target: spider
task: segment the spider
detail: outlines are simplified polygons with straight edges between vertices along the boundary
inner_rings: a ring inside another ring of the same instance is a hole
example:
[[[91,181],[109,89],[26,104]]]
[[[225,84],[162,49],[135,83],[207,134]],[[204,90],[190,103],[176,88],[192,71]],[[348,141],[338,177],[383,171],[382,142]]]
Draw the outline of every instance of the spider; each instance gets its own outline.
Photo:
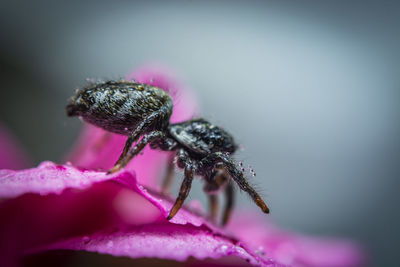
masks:
[[[247,192],[252,199],[261,209],[265,213],[269,213],[269,209],[256,191],[250,186],[241,170],[230,156],[236,151],[237,147],[232,136],[223,129],[203,119],[195,119],[173,124],[169,122],[173,107],[171,97],[163,90],[150,85],[121,80],[94,83],[76,91],[75,95],[69,100],[66,110],[68,116],[79,116],[87,122],[111,132],[124,135],[128,137],[122,152],[115,164],[107,173],[113,173],[120,170],[148,144],[153,149],[159,149],[165,151],[176,151],[176,165],[184,171],[184,178],[181,185],[178,196],[168,215],[167,220],[172,219],[180,209],[188,195],[195,175],[202,176],[205,182],[204,190],[209,196],[210,210],[211,216],[215,217],[218,209],[216,193],[224,187],[227,200],[222,217],[222,225],[226,224],[230,216],[234,200],[233,180],[241,190]],[[163,185],[162,193],[167,193],[173,177],[173,162],[171,159]],[[137,143],[132,148],[133,142]]]

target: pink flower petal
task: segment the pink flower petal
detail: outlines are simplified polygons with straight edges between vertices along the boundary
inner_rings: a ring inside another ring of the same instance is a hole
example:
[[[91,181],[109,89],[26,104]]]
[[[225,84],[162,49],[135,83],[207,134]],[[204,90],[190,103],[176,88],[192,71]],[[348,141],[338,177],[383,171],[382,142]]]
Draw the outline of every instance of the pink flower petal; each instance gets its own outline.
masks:
[[[79,170],[69,165],[57,165],[51,162],[43,162],[36,168],[28,169],[19,171],[7,170],[0,170],[0,198],[14,198],[27,193],[34,193],[42,195],[46,195],[52,193],[60,194],[64,189],[69,188],[84,189],[90,187],[93,183],[105,181],[118,178],[119,181],[128,185],[133,184],[135,179],[133,175],[127,171],[112,175],[107,175],[103,172],[88,171],[84,170]]]
[[[173,112],[170,120],[173,123],[179,122],[190,119],[196,113],[197,109],[197,104],[194,97],[193,93],[180,83],[178,81],[177,75],[167,68],[159,64],[155,63],[146,65],[136,70],[134,70],[126,76],[126,80],[131,80],[133,79],[138,82],[152,85],[162,89],[169,93],[173,100]]]
[[[362,266],[366,263],[361,248],[352,242],[345,240],[322,238],[316,238],[308,237],[282,230],[269,223],[262,215],[250,213],[246,211],[240,212],[236,211],[228,227],[230,231],[234,232],[236,237],[243,241],[249,248],[269,257],[273,258],[279,263],[292,266],[341,267],[348,266]]]
[[[29,166],[29,161],[27,156],[25,152],[14,137],[7,131],[5,127],[0,124],[0,169],[21,169]]]
[[[115,134],[108,133],[101,129],[90,125],[85,125],[82,133],[67,159],[77,166],[92,169],[99,169],[106,170],[111,168],[121,153],[127,137]],[[136,81],[153,85],[170,92],[171,97],[173,98],[174,106],[171,118],[171,122],[176,122],[186,120],[192,117],[196,109],[196,103],[193,96],[190,91],[176,81],[174,75],[165,68],[155,65],[142,67],[128,75],[125,79],[130,80],[134,77]],[[148,147],[143,150],[143,154],[134,158],[126,167],[127,170],[135,170],[140,183],[148,187],[157,188],[160,183],[157,179],[162,171],[171,153],[152,150]]]
[[[167,259],[179,261],[185,261],[191,256],[201,260],[208,258],[217,259],[226,256],[235,256],[243,259],[254,265],[271,266],[278,266],[271,260],[265,260],[249,253],[235,240],[216,234],[205,227],[196,227],[192,225],[176,225],[169,223],[158,223],[124,228],[111,231],[107,231],[101,232],[91,235],[70,239],[56,243],[45,248],[43,250],[60,249],[81,250],[117,256],[127,256],[133,258],[143,258],[141,257]]]
[[[134,213],[130,215],[137,219],[129,223],[148,223],[160,219],[160,212],[145,199],[127,188],[132,188],[136,183],[134,175],[126,171],[122,171],[113,175],[107,175],[103,172],[79,170],[69,165],[59,165],[49,162],[44,162],[39,167],[20,171],[0,170],[0,234],[0,262],[5,266],[14,265],[24,250],[53,242],[59,239],[94,232],[113,225],[126,223],[126,218],[120,215],[115,202],[122,191],[129,191],[133,196],[131,205],[137,205]]]
[[[170,244],[169,250],[174,247],[187,248],[181,252],[168,253],[172,259],[183,260],[190,256],[202,259],[206,257],[216,258],[228,255],[235,255],[254,262],[271,262],[249,252],[234,239],[224,234],[206,220],[184,208],[177,214],[173,221],[179,224],[173,224],[166,221],[165,217],[172,203],[137,184],[135,178],[131,173],[124,171],[108,176],[101,172],[77,169],[69,165],[59,165],[49,162],[44,162],[39,167],[20,171],[12,171],[6,170],[0,171],[0,197],[8,200],[0,203],[0,211],[2,218],[0,225],[0,259],[16,259],[22,251],[31,249],[45,243],[51,243],[57,239],[97,231],[102,227],[116,225],[125,225],[126,229],[118,235],[114,234],[107,236],[103,234],[95,235],[94,239],[99,238],[99,252],[125,256],[126,251],[113,251],[101,250],[101,238],[107,238],[107,249],[111,241],[125,235],[130,238],[122,242],[117,249],[122,247],[126,248],[127,242],[135,241],[151,244],[158,239],[153,248],[142,246],[132,247],[128,255],[134,257],[154,255],[158,250],[161,258],[167,257],[161,248],[166,244]],[[135,218],[144,217],[149,219],[128,222],[132,224],[146,224],[139,229],[127,224],[120,208],[121,201],[126,204],[128,195],[134,208],[131,212],[137,214]],[[145,205],[146,200],[153,204],[159,211],[157,215]],[[125,192],[125,198],[120,199],[121,192]],[[129,195],[125,188],[133,189]],[[197,248],[205,246],[203,251]],[[29,223],[28,228],[22,226]],[[114,180],[118,183],[109,183]],[[148,234],[150,239],[145,238]],[[114,242],[119,243],[119,239]]]

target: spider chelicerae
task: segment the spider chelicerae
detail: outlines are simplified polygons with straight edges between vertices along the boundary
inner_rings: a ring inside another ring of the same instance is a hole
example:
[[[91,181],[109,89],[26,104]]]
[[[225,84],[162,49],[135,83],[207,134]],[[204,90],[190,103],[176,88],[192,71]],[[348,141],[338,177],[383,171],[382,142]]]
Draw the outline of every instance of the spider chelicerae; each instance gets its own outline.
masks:
[[[205,182],[204,191],[209,195],[210,211],[212,217],[216,216],[218,206],[216,194],[220,189],[224,188],[227,200],[222,217],[222,224],[226,224],[229,218],[234,201],[233,180],[241,190],[247,192],[252,199],[261,209],[265,213],[269,213],[269,209],[256,191],[250,186],[241,170],[230,156],[236,151],[237,147],[232,136],[220,127],[214,125],[203,119],[195,119],[173,124],[169,122],[173,107],[171,97],[163,90],[153,86],[129,81],[118,80],[95,83],[89,85],[77,91],[75,95],[70,99],[66,108],[67,116],[79,116],[87,122],[111,132],[128,136],[126,143],[118,160],[108,173],[113,173],[120,170],[148,144],[153,149],[159,149],[165,151],[176,151],[176,165],[184,170],[184,177],[176,200],[168,215],[167,220],[172,219],[179,210],[189,193],[193,179],[195,175],[202,176]],[[173,177],[172,160],[163,184],[162,192],[167,193]]]

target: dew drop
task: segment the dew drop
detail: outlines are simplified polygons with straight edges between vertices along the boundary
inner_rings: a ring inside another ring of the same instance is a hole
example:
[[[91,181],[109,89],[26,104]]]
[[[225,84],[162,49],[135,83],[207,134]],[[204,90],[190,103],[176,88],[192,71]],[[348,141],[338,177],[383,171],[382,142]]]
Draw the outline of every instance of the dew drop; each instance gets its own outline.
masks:
[[[135,83],[135,80],[132,76],[131,81],[131,82]]]
[[[260,246],[256,249],[255,253],[262,256],[263,255],[265,255],[264,247]]]
[[[150,78],[150,82],[153,83],[154,82],[154,78]]]
[[[215,248],[215,252],[219,253],[224,254],[227,252],[228,248],[228,246],[226,245],[221,245]]]
[[[112,248],[113,246],[113,240],[112,242],[111,240],[107,242],[107,246],[108,248]]]
[[[128,131],[128,128],[126,127],[123,129],[126,131]]]

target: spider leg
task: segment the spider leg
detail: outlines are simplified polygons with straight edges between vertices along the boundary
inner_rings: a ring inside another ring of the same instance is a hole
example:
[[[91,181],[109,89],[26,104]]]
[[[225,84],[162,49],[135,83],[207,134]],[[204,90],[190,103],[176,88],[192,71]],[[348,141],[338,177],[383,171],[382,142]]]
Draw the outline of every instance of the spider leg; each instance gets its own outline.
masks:
[[[218,199],[217,195],[211,194],[213,195],[208,195],[209,205],[209,211],[211,218],[216,219],[218,211],[218,207],[219,207],[218,203]]]
[[[123,159],[125,158],[129,151],[133,143],[133,142],[137,141],[140,136],[146,128],[148,126],[158,117],[162,114],[157,113],[153,113],[142,121],[134,130],[130,132],[121,154],[116,162],[113,167],[113,168],[118,165],[120,165]]]
[[[173,164],[174,159],[174,155],[171,155],[169,159],[168,160],[167,168],[166,172],[161,189],[161,193],[164,195],[168,195],[170,192],[171,185],[174,179],[174,162]]]
[[[186,158],[186,160],[184,170],[184,178],[181,185],[178,197],[177,198],[167,217],[167,221],[173,218],[179,210],[183,204],[184,201],[187,197],[190,191],[192,182],[193,180],[194,172],[196,168],[195,164],[188,158]],[[179,159],[183,161],[183,158]],[[181,149],[181,153],[183,153],[182,151]]]
[[[225,189],[225,193],[227,201],[224,210],[222,218],[222,225],[225,225],[229,219],[230,215],[233,205],[233,199],[234,195],[233,186],[229,180],[229,175],[227,174],[225,169],[220,169],[223,165],[218,167],[218,169],[215,169],[210,173],[205,178],[207,182],[204,187],[204,191],[213,193],[215,194],[209,195],[210,215],[214,218],[216,218],[217,210],[218,206],[217,199],[215,193],[219,191],[222,187],[226,185]]]
[[[129,161],[136,155],[148,144],[160,138],[164,137],[164,133],[160,131],[153,131],[148,134],[144,135],[142,139],[129,151],[125,157],[121,159],[119,163],[113,166],[108,172],[108,174],[113,173],[118,171],[125,166],[126,166]]]
[[[231,177],[243,191],[247,192],[252,199],[261,209],[265,213],[269,213],[269,209],[265,203],[259,195],[249,184],[245,178],[243,174],[236,166],[235,162],[227,155],[221,152],[215,152],[202,159],[199,163],[200,169],[205,173],[209,172],[212,167],[221,162],[228,173]]]
[[[222,166],[218,166],[218,168],[216,168],[211,172],[207,173],[206,177],[205,175],[205,180],[206,182],[203,188],[204,191],[209,194],[215,194],[219,192],[221,188],[225,186],[225,185],[229,179],[229,177],[224,169],[217,169],[221,167]]]
[[[225,189],[226,201],[222,219],[222,225],[226,225],[229,220],[234,203],[234,189],[233,184],[229,181]]]

